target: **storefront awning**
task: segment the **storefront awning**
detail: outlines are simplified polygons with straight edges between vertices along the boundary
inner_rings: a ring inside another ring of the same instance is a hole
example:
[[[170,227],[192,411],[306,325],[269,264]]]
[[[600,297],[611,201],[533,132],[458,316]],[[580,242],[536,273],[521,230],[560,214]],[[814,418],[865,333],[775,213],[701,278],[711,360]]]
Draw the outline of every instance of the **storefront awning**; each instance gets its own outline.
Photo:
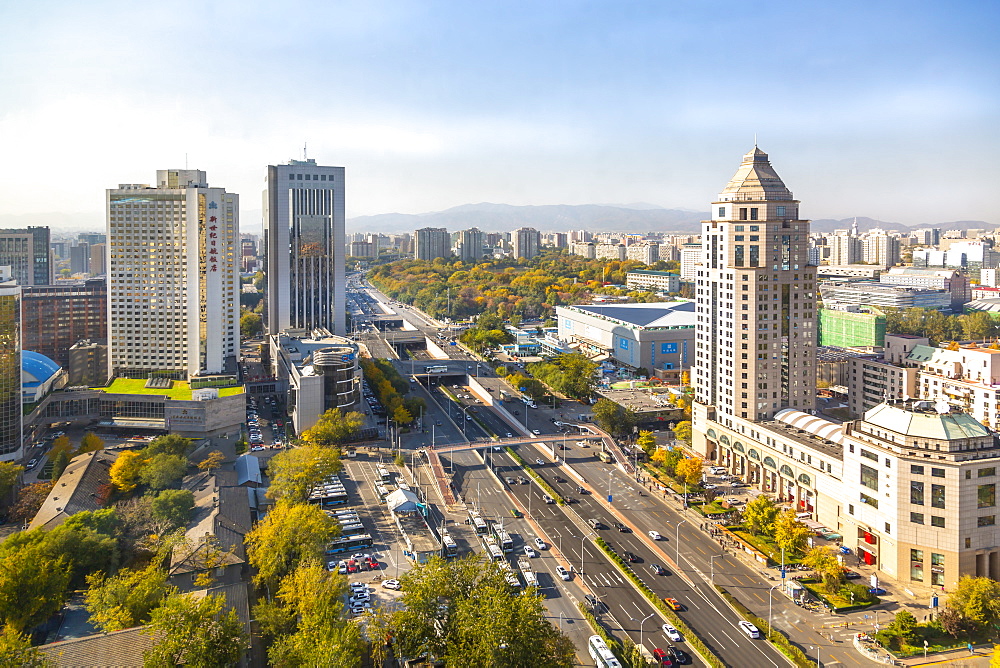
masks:
[[[115,418],[113,419],[104,419],[99,421],[98,425],[104,427],[134,429],[149,429],[164,430],[167,428],[165,419],[158,420],[149,418],[145,419]]]

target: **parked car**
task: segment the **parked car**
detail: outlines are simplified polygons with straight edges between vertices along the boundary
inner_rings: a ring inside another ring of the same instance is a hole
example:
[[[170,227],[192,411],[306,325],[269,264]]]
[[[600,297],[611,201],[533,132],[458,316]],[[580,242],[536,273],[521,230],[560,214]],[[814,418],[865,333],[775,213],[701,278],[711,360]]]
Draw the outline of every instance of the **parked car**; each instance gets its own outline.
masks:
[[[401,586],[400,581],[396,579],[389,579],[383,581],[381,585],[383,588],[395,590],[400,590]]]

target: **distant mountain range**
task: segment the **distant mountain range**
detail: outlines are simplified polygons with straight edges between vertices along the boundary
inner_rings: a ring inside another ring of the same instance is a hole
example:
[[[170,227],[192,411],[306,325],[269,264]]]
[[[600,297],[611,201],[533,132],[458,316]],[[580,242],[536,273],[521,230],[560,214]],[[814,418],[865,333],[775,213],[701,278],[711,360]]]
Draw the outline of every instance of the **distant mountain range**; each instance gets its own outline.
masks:
[[[348,232],[396,233],[411,232],[422,227],[444,227],[452,231],[476,227],[486,232],[507,232],[522,227],[532,227],[544,232],[565,232],[582,229],[594,232],[663,232],[696,233],[700,231],[700,222],[709,218],[710,212],[663,208],[649,203],[620,204],[514,206],[506,204],[481,203],[460,205],[443,211],[420,214],[391,213],[351,218],[347,220]],[[910,227],[897,223],[858,217],[858,226],[861,231],[877,228],[902,231],[930,227],[949,229],[992,229],[998,226],[982,221],[956,221]],[[840,219],[818,219],[812,221],[812,231],[829,232],[852,227],[854,218]]]

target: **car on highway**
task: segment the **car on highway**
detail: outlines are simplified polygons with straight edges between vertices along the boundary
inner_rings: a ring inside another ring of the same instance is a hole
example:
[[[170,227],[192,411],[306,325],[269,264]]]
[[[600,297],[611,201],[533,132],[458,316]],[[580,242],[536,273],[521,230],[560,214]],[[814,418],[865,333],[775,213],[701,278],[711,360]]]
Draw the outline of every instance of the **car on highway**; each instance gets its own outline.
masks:
[[[667,574],[667,570],[658,564],[652,563],[650,565],[650,569],[654,574],[658,576]]]
[[[655,648],[652,653],[653,657],[659,665],[668,667],[672,668],[673,662],[664,649],[660,648]]]
[[[663,632],[671,641],[676,642],[681,642],[683,638],[679,631],[676,628],[669,624],[663,624],[661,628]]]
[[[540,436],[541,434],[541,432],[540,431],[536,429],[532,429],[531,432],[532,434],[536,436]]]
[[[512,485],[516,483],[515,479],[511,477],[507,477],[506,476],[505,481],[508,485]]]
[[[35,468],[38,464],[38,460],[37,458],[33,458],[28,462],[26,466],[26,470],[31,470]]]
[[[620,522],[615,522],[614,525],[616,529],[620,532],[625,533],[631,533],[631,529],[622,523]]]
[[[524,517],[523,516],[523,514],[517,509],[511,509],[510,511],[512,516],[516,518]]]
[[[658,532],[654,530],[655,531],[650,531],[649,530],[648,535],[652,540],[656,540],[658,541],[663,539],[662,535]]]
[[[683,607],[676,598],[667,597],[662,600],[673,610],[676,611],[682,611]]]
[[[533,541],[534,545],[540,550],[544,550],[548,548],[546,544],[541,538],[536,537]]]
[[[524,554],[530,558],[533,558],[537,556],[537,552],[528,545],[525,545],[523,548]]]
[[[539,466],[544,466],[545,464],[545,462],[540,458],[536,458],[536,464]]]
[[[760,638],[760,634],[759,630],[756,626],[751,623],[747,621],[741,621],[737,623],[739,627],[750,639],[756,639]]]
[[[577,441],[576,444],[578,447],[585,448],[589,447],[588,443],[585,441],[580,440],[582,441]]]
[[[509,432],[507,432],[506,435],[507,438],[513,438],[513,434]]]
[[[642,560],[639,556],[627,550],[624,554],[624,558],[631,563],[636,563]]]
[[[566,570],[562,565],[556,565],[556,571],[560,578],[565,581],[569,581],[572,577],[571,573]]]

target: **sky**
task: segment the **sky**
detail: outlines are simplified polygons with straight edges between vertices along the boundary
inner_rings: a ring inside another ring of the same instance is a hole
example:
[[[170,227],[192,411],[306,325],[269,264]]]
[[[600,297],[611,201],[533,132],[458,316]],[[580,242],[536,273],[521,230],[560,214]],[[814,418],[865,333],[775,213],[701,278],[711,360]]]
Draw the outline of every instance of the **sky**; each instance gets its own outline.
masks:
[[[124,183],[153,183],[156,169],[185,167],[207,170],[209,183],[240,194],[243,230],[258,231],[265,166],[304,156],[347,169],[347,217],[391,212],[421,213],[479,201],[520,205],[648,202],[666,207],[707,210],[755,139],[811,218],[869,217],[913,226],[966,219],[1000,223],[993,206],[1000,142],[999,3],[963,1],[732,2],[723,0],[530,1],[187,1],[162,2],[37,0],[0,3],[0,220],[3,224],[68,220],[102,230],[105,189]]]

